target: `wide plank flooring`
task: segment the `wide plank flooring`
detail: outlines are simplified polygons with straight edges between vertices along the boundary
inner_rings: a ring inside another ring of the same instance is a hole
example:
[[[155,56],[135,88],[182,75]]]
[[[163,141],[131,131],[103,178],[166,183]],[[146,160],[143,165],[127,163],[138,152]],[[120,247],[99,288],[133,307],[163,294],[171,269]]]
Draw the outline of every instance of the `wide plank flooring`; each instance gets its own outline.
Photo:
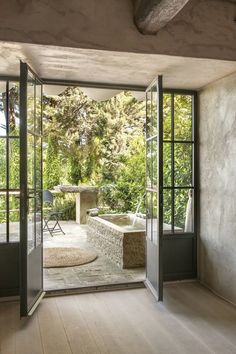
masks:
[[[45,298],[33,316],[28,319],[19,320],[19,304],[11,302],[5,303],[0,303],[0,354],[56,354],[109,353],[114,354],[122,353],[133,354],[137,353],[174,354],[203,354],[207,353],[236,354],[236,308],[228,303],[217,297],[197,283],[177,283],[165,285],[163,303],[157,303],[146,289],[129,290]]]

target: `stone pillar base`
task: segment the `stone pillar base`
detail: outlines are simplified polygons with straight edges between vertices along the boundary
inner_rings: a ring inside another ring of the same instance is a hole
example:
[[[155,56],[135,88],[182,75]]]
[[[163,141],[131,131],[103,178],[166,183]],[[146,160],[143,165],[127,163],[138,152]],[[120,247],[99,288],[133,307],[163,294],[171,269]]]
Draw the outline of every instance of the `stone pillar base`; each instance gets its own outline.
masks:
[[[89,209],[96,208],[97,206],[97,191],[92,190],[94,191],[84,190],[86,191],[81,191],[80,193],[76,194],[76,222],[79,224],[86,224],[87,222],[87,210]]]

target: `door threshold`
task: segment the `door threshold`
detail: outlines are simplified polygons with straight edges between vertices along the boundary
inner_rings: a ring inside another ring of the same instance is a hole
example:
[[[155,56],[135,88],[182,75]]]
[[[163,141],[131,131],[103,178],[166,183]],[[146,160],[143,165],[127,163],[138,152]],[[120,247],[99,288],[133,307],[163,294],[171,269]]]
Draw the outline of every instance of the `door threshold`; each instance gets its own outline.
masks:
[[[189,278],[189,279],[173,280],[174,281],[168,280],[169,281],[164,281],[164,285],[168,285],[166,286],[174,284],[189,283],[197,282],[200,281],[196,278]]]
[[[128,283],[112,284],[104,285],[92,286],[76,288],[48,290],[44,290],[46,294],[45,293],[45,297],[61,296],[68,295],[82,294],[99,292],[112,291],[124,290],[131,289],[145,288],[144,281],[141,281],[137,282]]]
[[[5,302],[19,302],[20,298],[18,295],[16,296],[12,296],[0,297],[0,303]]]

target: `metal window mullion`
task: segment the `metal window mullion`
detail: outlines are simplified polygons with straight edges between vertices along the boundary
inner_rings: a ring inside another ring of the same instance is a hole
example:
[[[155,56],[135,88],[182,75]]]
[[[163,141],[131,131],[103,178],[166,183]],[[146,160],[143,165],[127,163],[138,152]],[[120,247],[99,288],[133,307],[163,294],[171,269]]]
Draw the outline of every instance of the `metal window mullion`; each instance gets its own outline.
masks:
[[[40,164],[41,172],[40,179],[41,177],[40,186],[41,190],[40,191],[40,201],[41,209],[40,207],[41,217],[41,245],[43,242],[43,120],[42,116],[43,108],[43,86],[41,82],[40,81],[41,87],[41,95],[40,110],[41,108],[40,115],[40,136],[41,134],[40,142],[41,152],[40,157],[41,159]],[[43,258],[43,253],[42,256]],[[42,275],[43,277],[43,274]]]
[[[34,76],[34,108],[33,121],[34,129],[33,127],[34,132],[33,137],[33,152],[34,156],[33,163],[33,186],[34,194],[33,205],[34,211],[33,209],[34,221],[34,248],[36,248],[36,79]]]
[[[21,315],[28,312],[28,305],[26,299],[27,299],[28,277],[28,234],[27,221],[28,215],[27,211],[28,207],[27,202],[28,202],[27,197],[27,97],[28,75],[27,65],[20,61],[20,299]]]
[[[9,123],[10,125],[9,118],[9,81],[7,81],[6,84],[6,242],[9,243],[9,238],[10,240],[9,233],[10,230],[9,225],[10,217],[9,212],[10,208],[9,207],[9,163],[10,165],[9,156]]]
[[[191,158],[192,158],[191,162],[192,172],[192,185],[195,186],[196,180],[196,166],[195,166],[197,161],[195,151],[196,145],[195,147],[196,135],[195,137],[196,131],[196,112],[195,95],[193,95],[192,98],[191,112],[192,122],[192,138],[193,142],[192,147],[192,154]]]
[[[159,175],[159,183],[158,208],[159,206],[158,213],[159,221],[158,225],[159,243],[159,253],[158,257],[159,267],[159,292],[158,296],[160,301],[164,300],[163,299],[163,77],[158,75],[158,115],[159,137],[159,145],[158,147],[159,155],[157,163],[158,163]]]
[[[197,189],[193,186],[177,186],[171,187],[173,186],[166,186],[162,188],[165,190],[169,190],[174,189],[172,190],[185,189],[192,189],[194,190]]]
[[[153,91],[153,87],[151,87],[150,92],[151,105],[150,106],[150,129],[149,134],[150,132],[149,141],[151,148],[151,162],[150,167],[151,185],[151,189],[153,189]],[[151,192],[150,203],[151,201],[151,208],[150,217],[151,223],[150,221],[151,231],[151,240],[153,243],[153,192]]]
[[[145,187],[145,191],[146,191],[145,195],[146,219],[146,232],[148,229],[148,221],[147,208],[148,204],[147,187],[147,170],[148,172],[147,163],[147,141],[148,123],[148,93],[146,90],[145,96],[146,100],[146,104],[145,106],[146,110],[146,114],[145,135],[145,164],[146,170]],[[146,236],[147,237],[148,237],[147,233]]]
[[[148,124],[149,126],[149,132],[150,134],[151,116],[151,107],[150,105],[150,110],[148,110],[149,97],[150,91],[146,91],[146,208],[147,210],[148,202],[148,197],[147,192],[151,192],[152,188],[149,188],[148,185],[148,161],[147,157],[148,151],[148,143],[152,140],[152,136],[150,140],[150,138],[147,133],[148,133]],[[150,236],[151,236],[150,239],[152,242],[152,193],[150,193],[151,197],[150,198],[150,202],[149,209],[150,207],[149,214],[150,215],[147,214],[146,219],[146,230],[149,230]],[[148,216],[149,216],[151,221],[148,226]],[[150,175],[151,177],[152,175],[152,167],[151,165]]]
[[[194,93],[192,97],[192,107],[193,133],[192,131],[194,143],[193,146],[194,150],[193,151],[193,162],[192,166],[193,170],[192,174],[194,190],[194,196],[193,194],[194,200],[194,215],[193,230],[195,234],[196,235],[198,231],[198,203],[198,153],[198,149],[197,151],[198,145],[198,128],[197,113],[198,115],[197,108],[197,93]]]
[[[9,141],[10,139],[14,139],[19,138],[19,136],[15,136],[11,135],[13,136],[8,136]],[[0,138],[8,138],[6,136],[4,137],[5,136],[0,136]]]
[[[171,232],[174,233],[175,211],[175,191],[174,186],[175,182],[175,173],[174,168],[175,170],[174,161],[174,149],[175,145],[174,140],[174,123],[175,125],[174,118],[174,93],[171,93],[171,188],[171,199],[172,203],[171,204]]]
[[[175,143],[188,144],[192,144],[195,142],[192,140],[183,140],[169,139],[171,140],[166,139],[162,141],[165,143]]]

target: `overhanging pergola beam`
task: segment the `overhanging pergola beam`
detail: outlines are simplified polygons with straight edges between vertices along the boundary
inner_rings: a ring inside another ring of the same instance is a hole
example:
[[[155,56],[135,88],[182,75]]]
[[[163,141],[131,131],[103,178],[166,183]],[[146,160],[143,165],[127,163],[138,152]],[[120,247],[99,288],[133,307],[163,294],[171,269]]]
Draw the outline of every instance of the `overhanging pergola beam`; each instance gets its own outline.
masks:
[[[175,17],[190,0],[135,0],[135,4],[134,8],[135,12],[134,17],[135,23],[140,32],[144,34],[155,34]]]
[[[137,85],[123,84],[113,84],[109,83],[93,82],[89,82],[73,80],[62,80],[58,79],[42,78],[42,80],[43,84],[52,85],[73,86],[85,87],[90,88],[94,88],[109,89],[125,91],[141,91],[141,92],[146,90],[146,86]]]

